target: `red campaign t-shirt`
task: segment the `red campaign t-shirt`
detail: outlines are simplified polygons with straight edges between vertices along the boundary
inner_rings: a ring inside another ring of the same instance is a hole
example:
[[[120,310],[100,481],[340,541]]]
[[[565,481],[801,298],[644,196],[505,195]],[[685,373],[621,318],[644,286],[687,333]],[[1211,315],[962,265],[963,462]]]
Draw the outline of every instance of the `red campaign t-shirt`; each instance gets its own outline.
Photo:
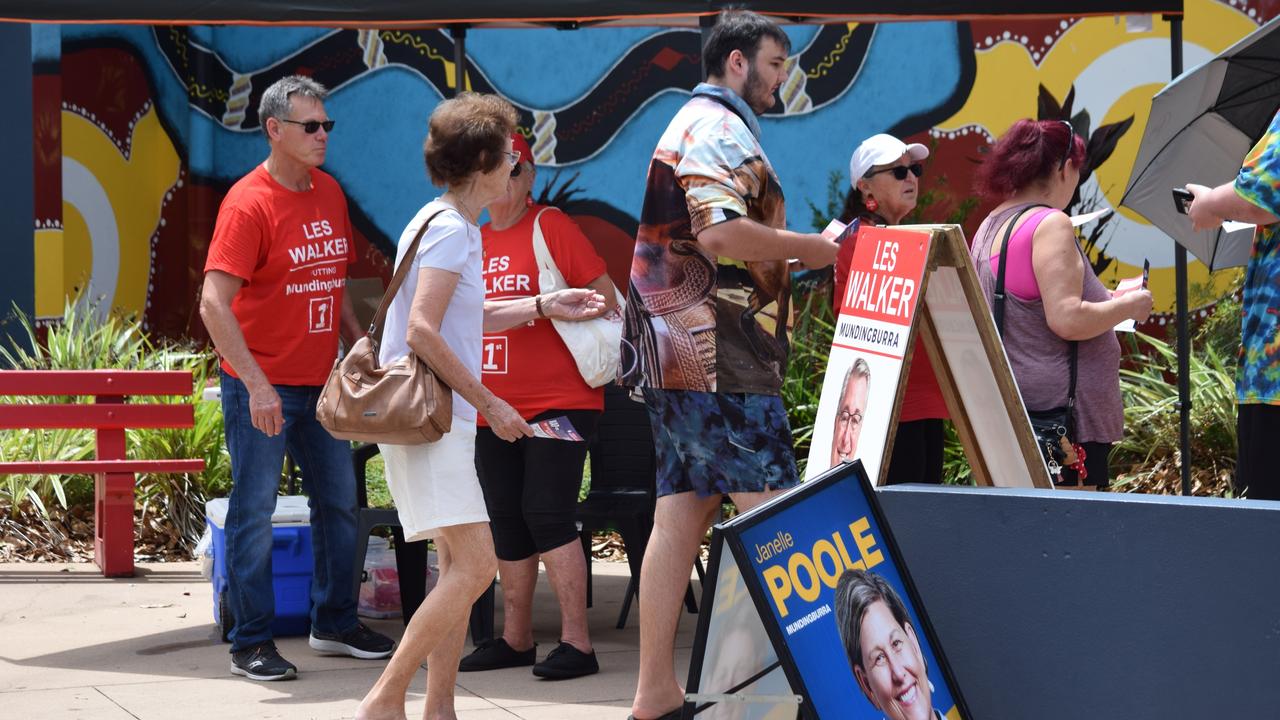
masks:
[[[482,383],[496,395],[512,405],[526,420],[550,409],[603,409],[603,389],[590,387],[582,378],[572,356],[549,320],[539,320],[485,336],[482,357]],[[499,231],[487,224],[481,228],[484,249],[483,276],[487,300],[529,297],[538,294],[538,272],[532,244],[534,221],[544,206],[535,205],[512,227]],[[541,215],[540,223],[545,241],[556,265],[569,285],[582,288],[606,273],[606,264],[575,222],[553,207]],[[478,424],[486,425],[481,417]]]
[[[898,422],[907,422],[925,419],[949,419],[949,414],[928,354],[918,338],[912,358]],[[834,269],[834,303],[837,314],[847,285],[851,263],[857,239],[856,235],[844,241],[839,249]]]
[[[312,190],[300,192],[289,190],[275,181],[261,164],[232,186],[220,207],[204,271],[218,270],[245,280],[231,304],[250,352],[272,384],[313,386],[325,383],[337,355],[340,319],[348,265],[356,259],[346,199],[334,178],[319,170],[312,170]],[[222,367],[234,376],[234,371],[224,359]]]

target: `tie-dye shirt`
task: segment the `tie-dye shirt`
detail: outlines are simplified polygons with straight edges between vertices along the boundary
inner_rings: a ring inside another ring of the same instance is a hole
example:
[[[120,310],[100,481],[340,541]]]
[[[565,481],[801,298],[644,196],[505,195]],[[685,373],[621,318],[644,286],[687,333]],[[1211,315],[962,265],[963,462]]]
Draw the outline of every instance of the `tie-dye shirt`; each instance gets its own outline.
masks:
[[[1242,343],[1237,374],[1237,399],[1239,403],[1280,404],[1280,222],[1257,227],[1243,288],[1242,315]],[[1254,205],[1275,215],[1280,215],[1280,113],[1276,114],[1264,135],[1246,157],[1234,186],[1237,194]]]
[[[629,386],[672,390],[779,395],[787,359],[786,323],[776,320],[789,314],[790,279],[785,261],[745,262],[713,254],[695,239],[704,229],[742,216],[776,229],[785,227],[785,210],[781,187],[750,124],[750,109],[731,91],[717,87],[711,95],[700,85],[663,133],[650,163],[631,271],[629,300],[625,317],[622,384]]]

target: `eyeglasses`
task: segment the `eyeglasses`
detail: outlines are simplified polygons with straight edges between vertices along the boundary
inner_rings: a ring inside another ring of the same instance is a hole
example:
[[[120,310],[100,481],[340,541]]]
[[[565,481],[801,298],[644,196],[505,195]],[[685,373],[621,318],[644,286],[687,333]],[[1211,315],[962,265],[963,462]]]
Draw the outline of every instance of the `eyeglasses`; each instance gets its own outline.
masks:
[[[522,172],[522,165],[518,163],[513,166],[510,172],[510,178],[516,178],[520,176]]]
[[[513,151],[504,151],[508,161],[508,164],[513,167],[517,167],[520,159],[520,153]]]
[[[306,134],[315,134],[319,129],[323,128],[326,133],[331,132],[335,125],[335,121],[331,119],[323,121],[314,120],[304,121],[298,121],[281,118],[277,118],[282,122],[293,124],[301,126]]]
[[[909,172],[919,179],[922,175],[924,170],[922,163],[914,163],[910,165],[899,165],[879,170],[870,171],[865,174],[864,178],[870,178],[883,173],[891,173],[896,180],[901,181],[905,180]]]
[[[1064,155],[1059,165],[1059,171],[1064,170],[1067,162],[1074,150],[1074,143],[1076,135],[1073,124],[1065,120],[1061,120],[1061,122],[1067,126],[1069,131],[1069,136]]]

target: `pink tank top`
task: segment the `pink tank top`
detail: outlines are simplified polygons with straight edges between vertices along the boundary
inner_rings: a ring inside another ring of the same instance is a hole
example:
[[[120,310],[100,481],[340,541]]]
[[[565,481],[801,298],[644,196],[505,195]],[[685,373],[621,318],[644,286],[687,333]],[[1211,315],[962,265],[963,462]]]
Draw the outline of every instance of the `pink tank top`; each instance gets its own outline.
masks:
[[[1056,209],[1050,208],[1041,208],[1031,212],[1026,220],[1016,228],[1009,242],[1006,266],[1005,288],[1007,292],[1024,301],[1040,300],[1041,296],[1033,269],[1032,246],[1033,235],[1041,222]],[[989,258],[992,274],[998,276],[1000,253],[996,252]]]

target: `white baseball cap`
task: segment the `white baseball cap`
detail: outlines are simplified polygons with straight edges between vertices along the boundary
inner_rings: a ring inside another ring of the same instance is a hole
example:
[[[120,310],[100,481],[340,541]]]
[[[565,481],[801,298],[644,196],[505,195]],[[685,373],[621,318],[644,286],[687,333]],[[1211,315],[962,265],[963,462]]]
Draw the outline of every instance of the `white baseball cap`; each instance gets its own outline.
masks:
[[[906,154],[914,161],[921,161],[930,155],[927,147],[918,143],[906,144],[897,138],[887,134],[877,134],[866,139],[855,149],[850,160],[850,186],[856,188],[856,181],[861,178],[874,166],[892,163]]]

